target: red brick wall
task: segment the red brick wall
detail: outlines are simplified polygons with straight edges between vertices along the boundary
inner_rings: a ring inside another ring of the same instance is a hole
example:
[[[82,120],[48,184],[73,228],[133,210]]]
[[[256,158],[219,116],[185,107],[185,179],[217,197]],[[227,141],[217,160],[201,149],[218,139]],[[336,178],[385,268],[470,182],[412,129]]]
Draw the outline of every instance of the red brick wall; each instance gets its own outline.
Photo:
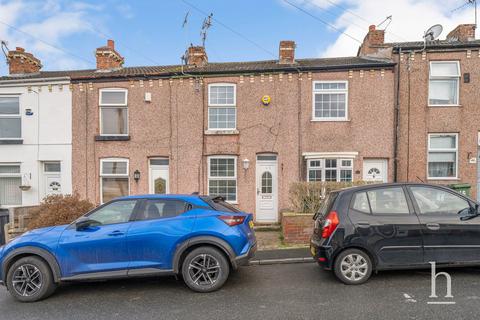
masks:
[[[308,244],[313,231],[313,227],[314,223],[313,218],[313,214],[304,214],[288,213],[284,213],[282,219],[282,230],[285,243],[290,244]]]

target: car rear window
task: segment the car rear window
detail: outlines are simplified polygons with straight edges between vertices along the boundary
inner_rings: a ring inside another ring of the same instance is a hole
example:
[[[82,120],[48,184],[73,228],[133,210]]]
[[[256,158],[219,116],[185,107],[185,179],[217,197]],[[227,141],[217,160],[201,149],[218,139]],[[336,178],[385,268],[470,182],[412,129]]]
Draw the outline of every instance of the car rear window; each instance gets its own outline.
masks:
[[[339,194],[338,192],[332,192],[326,197],[318,212],[315,214],[313,219],[315,220],[319,218],[324,218],[331,210],[335,202],[335,201]]]
[[[217,211],[237,213],[242,211],[240,210],[231,204],[225,201],[224,200],[224,199],[220,197],[215,197],[217,198],[210,198],[204,199],[211,207]]]

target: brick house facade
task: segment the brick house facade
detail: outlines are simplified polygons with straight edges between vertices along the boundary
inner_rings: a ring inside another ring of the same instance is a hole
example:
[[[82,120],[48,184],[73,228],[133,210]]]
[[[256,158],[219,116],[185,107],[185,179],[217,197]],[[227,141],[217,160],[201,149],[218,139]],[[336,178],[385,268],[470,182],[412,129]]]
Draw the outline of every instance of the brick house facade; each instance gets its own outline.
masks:
[[[72,74],[73,92],[73,184],[76,192],[96,203],[108,200],[111,192],[137,194],[156,192],[213,194],[219,193],[249,212],[255,212],[257,222],[278,222],[278,212],[289,207],[288,190],[292,182],[302,180],[363,180],[365,159],[385,163],[385,181],[393,181],[394,64],[389,61],[368,58],[300,59],[290,63],[287,55],[285,63],[270,61],[246,63],[211,63],[163,68],[159,67],[125,68]],[[120,126],[102,122],[101,115],[107,116],[109,106],[103,104],[103,94],[108,101],[110,89],[125,92],[118,95],[126,99],[121,106],[129,119]],[[107,133],[110,126],[122,131],[121,135]],[[113,173],[112,166],[122,167],[121,172]],[[271,103],[263,104],[261,99],[267,95]],[[285,42],[280,47],[280,55],[284,48],[293,42]],[[196,56],[194,61],[203,61]]]

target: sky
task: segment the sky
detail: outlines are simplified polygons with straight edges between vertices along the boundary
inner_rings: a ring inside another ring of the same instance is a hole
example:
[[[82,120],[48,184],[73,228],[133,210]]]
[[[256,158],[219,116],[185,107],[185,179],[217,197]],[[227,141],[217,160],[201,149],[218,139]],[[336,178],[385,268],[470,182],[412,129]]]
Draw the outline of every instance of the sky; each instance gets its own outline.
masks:
[[[410,41],[421,40],[423,34],[431,25],[440,24],[444,27],[442,38],[459,23],[474,23],[474,8],[464,0],[236,0],[140,0],[133,1],[113,0],[94,1],[90,0],[76,1],[60,0],[0,0],[0,40],[6,41],[8,48],[23,47],[41,60],[45,70],[61,70],[95,68],[94,49],[106,44],[107,39],[114,39],[117,51],[125,57],[125,66],[164,65],[179,64],[184,51],[191,43],[195,45],[201,44],[200,32],[203,21],[208,14],[213,13],[213,22],[207,33],[206,48],[210,62],[245,61],[277,59],[279,40],[295,40],[297,45],[296,58],[308,58],[356,55],[358,47],[372,23],[386,28],[386,41]],[[4,60],[0,60],[0,75],[8,74],[8,67]],[[381,24],[389,15],[393,18]],[[187,23],[182,27],[187,12]]]

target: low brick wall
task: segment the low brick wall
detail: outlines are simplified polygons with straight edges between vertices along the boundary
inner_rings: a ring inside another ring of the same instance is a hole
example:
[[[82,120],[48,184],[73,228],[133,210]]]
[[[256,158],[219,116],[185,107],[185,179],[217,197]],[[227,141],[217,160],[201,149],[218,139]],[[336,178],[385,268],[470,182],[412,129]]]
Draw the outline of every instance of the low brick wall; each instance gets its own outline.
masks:
[[[313,232],[313,228],[314,224],[313,217],[314,214],[304,213],[295,213],[287,212],[282,214],[282,231],[285,243],[290,244],[308,244],[311,236]]]

